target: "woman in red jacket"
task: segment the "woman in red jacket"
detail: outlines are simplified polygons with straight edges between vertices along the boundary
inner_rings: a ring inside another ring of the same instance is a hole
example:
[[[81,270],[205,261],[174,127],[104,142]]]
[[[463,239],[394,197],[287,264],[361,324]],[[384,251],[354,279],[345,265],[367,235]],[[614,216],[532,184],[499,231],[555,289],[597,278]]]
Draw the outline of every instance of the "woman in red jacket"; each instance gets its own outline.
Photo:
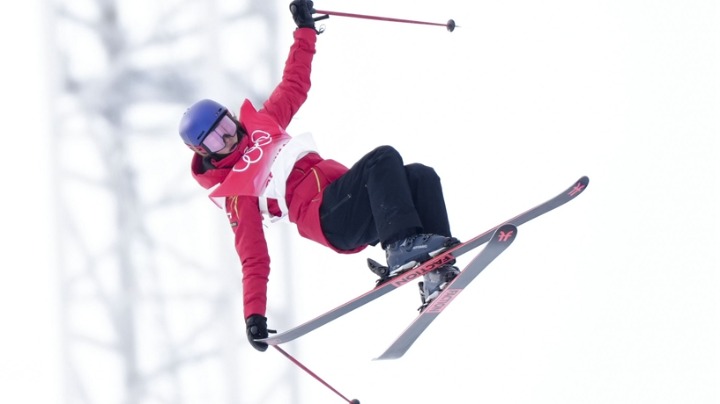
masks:
[[[378,274],[383,281],[428,259],[457,242],[451,235],[439,177],[432,168],[419,164],[405,165],[399,153],[391,146],[381,146],[364,156],[349,169],[336,161],[322,158],[317,152],[310,135],[290,136],[285,129],[306,99],[311,85],[310,76],[317,35],[313,18],[313,2],[308,0],[294,0],[290,7],[297,27],[281,81],[260,109],[256,110],[248,99],[244,101],[237,117],[221,104],[207,99],[196,102],[183,114],[179,129],[182,139],[195,153],[191,163],[192,175],[205,188],[210,190],[210,197],[225,209],[235,235],[235,246],[242,264],[244,313],[249,341],[257,350],[266,351],[267,345],[254,340],[267,337],[266,301],[270,259],[263,229],[263,220],[273,221],[287,216],[302,236],[324,245],[340,253],[355,253],[379,242],[386,253],[388,270]],[[457,268],[447,265],[424,276],[422,288],[424,308],[457,273]]]

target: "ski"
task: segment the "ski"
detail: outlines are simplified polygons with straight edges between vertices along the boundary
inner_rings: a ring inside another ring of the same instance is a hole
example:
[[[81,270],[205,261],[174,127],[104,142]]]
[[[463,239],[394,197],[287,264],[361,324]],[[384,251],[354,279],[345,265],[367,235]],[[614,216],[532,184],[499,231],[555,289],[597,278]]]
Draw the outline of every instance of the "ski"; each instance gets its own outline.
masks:
[[[572,200],[584,191],[589,183],[589,177],[583,176],[560,194],[540,204],[465,242],[456,245],[443,252],[435,257],[416,267],[393,277],[378,285],[373,289],[290,330],[258,340],[271,345],[277,345],[292,341],[360,307],[375,300],[396,289],[449,262],[463,254],[480,246],[489,241],[494,233],[502,224],[509,223],[519,226],[552,210]]]
[[[486,246],[446,287],[429,305],[422,310],[418,316],[408,327],[390,346],[384,353],[374,360],[397,359],[404,355],[407,351],[423,332],[435,319],[485,268],[511,245],[517,234],[517,227],[511,224],[505,224],[497,229],[493,234],[491,239]]]

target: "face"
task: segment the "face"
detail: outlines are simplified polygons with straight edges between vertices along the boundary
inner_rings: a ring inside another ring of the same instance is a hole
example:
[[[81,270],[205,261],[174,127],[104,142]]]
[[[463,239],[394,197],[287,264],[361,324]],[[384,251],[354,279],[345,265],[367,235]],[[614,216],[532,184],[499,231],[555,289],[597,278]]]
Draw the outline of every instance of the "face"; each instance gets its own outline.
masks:
[[[219,150],[215,152],[215,154],[222,155],[226,155],[232,153],[236,149],[238,144],[238,139],[237,132],[236,130],[230,133],[222,135],[223,147]]]
[[[226,155],[232,153],[237,147],[238,143],[237,124],[227,115],[220,120],[216,126],[203,140],[200,147],[193,148],[197,153],[203,156],[207,156],[212,153],[220,155]]]

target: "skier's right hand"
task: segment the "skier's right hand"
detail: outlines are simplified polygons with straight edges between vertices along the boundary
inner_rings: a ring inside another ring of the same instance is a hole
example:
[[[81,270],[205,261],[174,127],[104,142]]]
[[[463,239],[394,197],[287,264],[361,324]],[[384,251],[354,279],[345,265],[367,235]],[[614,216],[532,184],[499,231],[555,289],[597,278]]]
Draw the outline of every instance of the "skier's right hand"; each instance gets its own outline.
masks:
[[[315,11],[313,5],[313,0],[293,0],[290,4],[290,10],[293,16],[293,18],[298,28],[310,28],[315,29],[315,21],[312,15]]]
[[[268,330],[267,325],[267,318],[261,315],[253,314],[246,319],[246,330],[248,339],[251,345],[257,350],[263,352],[267,350],[269,344],[255,341],[257,339],[267,338],[270,333],[275,333],[275,330]]]

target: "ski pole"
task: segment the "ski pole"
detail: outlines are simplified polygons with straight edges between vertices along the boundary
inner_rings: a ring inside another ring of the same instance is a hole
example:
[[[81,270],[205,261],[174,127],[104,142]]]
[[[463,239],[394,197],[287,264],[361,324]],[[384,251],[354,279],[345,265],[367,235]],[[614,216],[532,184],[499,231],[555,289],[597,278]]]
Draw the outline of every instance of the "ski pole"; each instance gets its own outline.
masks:
[[[329,389],[335,393],[343,399],[350,404],[361,404],[356,398],[351,400],[347,398],[305,366],[292,356],[278,346],[274,345],[272,346],[292,362],[302,369]]]
[[[314,19],[317,20],[315,21],[327,18],[331,15],[335,16],[355,18],[376,20],[385,21],[405,23],[440,26],[445,26],[449,32],[453,32],[456,27],[458,27],[453,19],[448,20],[446,24],[440,23],[428,22],[395,18],[375,16],[356,14],[322,10],[315,10],[315,13],[325,14],[325,15]]]

